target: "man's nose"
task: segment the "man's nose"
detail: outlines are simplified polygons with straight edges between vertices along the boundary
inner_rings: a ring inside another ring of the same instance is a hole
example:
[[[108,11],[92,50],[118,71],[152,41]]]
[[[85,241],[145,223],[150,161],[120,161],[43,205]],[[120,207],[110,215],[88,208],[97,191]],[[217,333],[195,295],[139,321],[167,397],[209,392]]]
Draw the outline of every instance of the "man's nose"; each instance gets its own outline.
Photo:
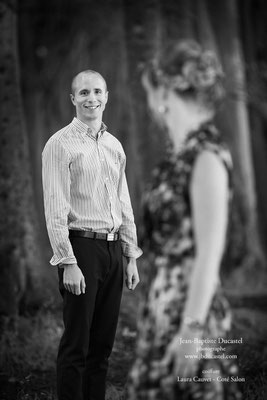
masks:
[[[90,101],[94,101],[95,99],[95,93],[92,91],[91,90],[88,94],[88,100]]]

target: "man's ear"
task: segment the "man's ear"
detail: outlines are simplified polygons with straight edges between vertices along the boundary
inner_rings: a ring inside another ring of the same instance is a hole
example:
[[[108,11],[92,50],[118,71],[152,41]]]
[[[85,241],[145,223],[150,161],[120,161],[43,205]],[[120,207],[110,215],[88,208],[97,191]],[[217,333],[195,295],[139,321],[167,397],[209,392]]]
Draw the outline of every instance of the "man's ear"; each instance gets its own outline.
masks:
[[[73,94],[71,92],[70,97],[71,101],[75,107],[75,98]]]
[[[109,92],[107,90],[106,95],[106,104],[108,102]]]

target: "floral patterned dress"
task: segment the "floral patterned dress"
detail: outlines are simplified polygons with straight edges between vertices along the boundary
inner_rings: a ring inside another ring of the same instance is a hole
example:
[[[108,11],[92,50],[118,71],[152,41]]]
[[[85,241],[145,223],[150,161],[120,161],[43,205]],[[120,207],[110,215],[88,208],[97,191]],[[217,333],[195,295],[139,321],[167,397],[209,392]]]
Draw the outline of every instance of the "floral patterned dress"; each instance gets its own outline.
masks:
[[[220,134],[211,122],[204,125],[197,131],[191,132],[187,137],[179,154],[175,153],[170,146],[167,157],[154,172],[151,186],[145,195],[144,214],[146,233],[148,240],[147,253],[147,270],[151,271],[147,280],[150,286],[144,302],[138,324],[137,352],[135,362],[131,369],[127,386],[126,400],[154,400],[195,399],[212,400],[240,399],[240,395],[235,382],[229,382],[223,383],[215,379],[210,382],[187,382],[181,385],[177,382],[177,378],[172,371],[172,364],[164,371],[157,367],[157,362],[163,358],[168,344],[179,330],[187,293],[187,289],[195,254],[195,243],[189,193],[189,184],[195,160],[202,151],[207,150],[215,153],[221,160],[229,173],[229,200],[231,196],[231,171],[232,167],[230,153],[222,142]],[[221,291],[218,287],[210,308],[203,333],[203,338],[212,338],[225,337],[230,327],[231,321],[231,314],[228,304]],[[226,358],[207,359],[203,358],[199,362],[197,376],[201,378],[204,370],[219,370],[220,377],[228,377],[237,373],[237,367],[233,361]]]

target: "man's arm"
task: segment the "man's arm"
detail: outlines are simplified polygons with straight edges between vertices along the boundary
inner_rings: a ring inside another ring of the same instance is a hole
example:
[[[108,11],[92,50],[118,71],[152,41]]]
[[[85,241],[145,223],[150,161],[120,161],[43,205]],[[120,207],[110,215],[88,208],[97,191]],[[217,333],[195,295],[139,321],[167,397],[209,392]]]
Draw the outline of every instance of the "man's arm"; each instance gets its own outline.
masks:
[[[57,265],[62,263],[73,264],[77,262],[73,252],[71,244],[69,240],[68,221],[68,216],[70,209],[70,173],[69,168],[70,158],[68,153],[60,143],[55,140],[47,143],[42,154],[42,175],[45,213],[47,229],[51,245],[54,253],[50,263],[53,265]]]
[[[138,247],[137,242],[136,226],[134,222],[134,218],[128,187],[125,173],[126,159],[125,159],[121,167],[120,183],[119,188],[119,196],[121,205],[122,215],[122,224],[120,228],[120,233],[122,244],[123,255],[127,258],[126,275],[126,284],[129,290],[134,290],[140,280],[136,263],[136,259],[142,255],[142,250]]]
[[[69,168],[70,160],[70,156],[59,141],[54,140],[48,142],[44,149],[42,156],[42,175],[44,199],[44,205],[47,229],[50,241],[54,254],[50,262],[53,265],[58,265],[64,269],[64,275],[63,282],[66,289],[75,294],[79,294],[85,291],[85,284],[83,276],[77,264],[69,238],[68,221],[68,217],[70,209],[70,172]]]

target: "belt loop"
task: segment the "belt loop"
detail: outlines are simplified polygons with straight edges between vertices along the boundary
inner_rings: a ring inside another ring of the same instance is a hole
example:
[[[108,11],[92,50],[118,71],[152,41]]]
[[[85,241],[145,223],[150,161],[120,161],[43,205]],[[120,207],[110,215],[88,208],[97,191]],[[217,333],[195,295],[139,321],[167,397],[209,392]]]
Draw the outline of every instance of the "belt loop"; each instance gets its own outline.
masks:
[[[93,239],[96,240],[96,232],[93,232],[94,236],[93,234]]]

